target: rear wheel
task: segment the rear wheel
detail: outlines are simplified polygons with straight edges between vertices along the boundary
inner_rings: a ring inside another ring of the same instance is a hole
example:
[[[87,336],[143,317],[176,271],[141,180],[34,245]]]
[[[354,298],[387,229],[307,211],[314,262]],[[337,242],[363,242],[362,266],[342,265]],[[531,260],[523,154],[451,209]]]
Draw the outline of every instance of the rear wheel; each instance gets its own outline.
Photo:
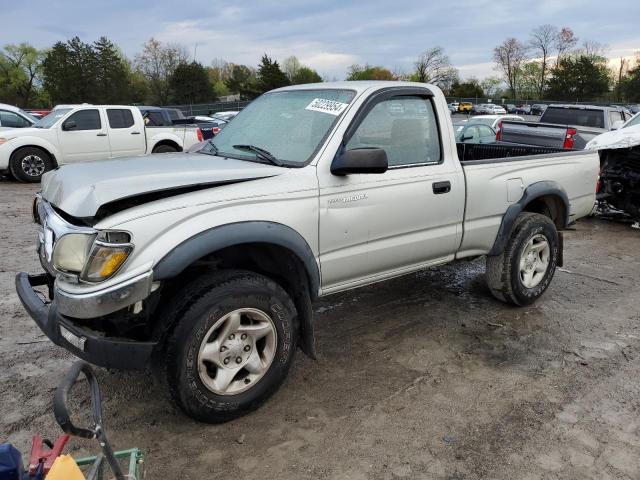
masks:
[[[152,153],[174,153],[180,151],[175,146],[169,145],[158,145],[153,149]]]
[[[280,286],[266,277],[249,272],[237,271],[222,271],[199,283],[197,291],[185,291],[191,302],[176,318],[177,326],[168,341],[167,354],[165,358],[167,379],[173,399],[186,414],[200,421],[215,423],[227,421],[254,410],[272,395],[284,380],[293,361],[297,337],[297,316],[292,300]]]
[[[522,306],[530,304],[542,295],[549,285],[554,275],[557,265],[559,254],[559,237],[554,223],[546,216],[535,213],[524,212],[517,217],[512,228],[508,242],[502,254],[495,256],[488,256],[486,263],[486,277],[487,283],[493,295],[500,300]]]
[[[35,183],[40,181],[43,174],[48,171],[54,168],[54,163],[50,155],[43,150],[33,147],[25,147],[17,150],[11,155],[10,162],[10,171],[13,177],[18,180],[24,182]]]

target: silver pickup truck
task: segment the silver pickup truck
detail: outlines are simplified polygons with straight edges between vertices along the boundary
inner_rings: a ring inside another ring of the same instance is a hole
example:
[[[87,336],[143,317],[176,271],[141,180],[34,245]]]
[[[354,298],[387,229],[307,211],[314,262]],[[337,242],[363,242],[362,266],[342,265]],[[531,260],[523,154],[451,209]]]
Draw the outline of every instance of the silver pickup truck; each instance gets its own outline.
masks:
[[[199,152],[65,165],[43,176],[42,191],[34,201],[33,216],[39,227],[38,253],[44,273],[16,275],[17,292],[25,308],[50,340],[94,364],[119,369],[153,367],[163,373],[175,401],[190,417],[209,422],[225,421],[255,409],[279,387],[291,366],[296,347],[315,357],[312,302],[318,298],[461,259],[485,256],[489,289],[498,299],[517,305],[528,305],[544,294],[562,260],[562,229],[592,211],[599,165],[597,152],[546,152],[542,149],[488,145],[457,145],[444,94],[433,85],[403,82],[338,82],[295,86],[268,92],[253,102]],[[44,289],[47,301],[35,290]]]
[[[601,134],[621,127],[628,118],[625,112],[617,107],[573,105],[550,105],[543,113],[539,122],[523,122],[503,121],[499,133],[499,142],[530,145],[545,147],[560,148],[567,150],[582,150],[590,140]]]

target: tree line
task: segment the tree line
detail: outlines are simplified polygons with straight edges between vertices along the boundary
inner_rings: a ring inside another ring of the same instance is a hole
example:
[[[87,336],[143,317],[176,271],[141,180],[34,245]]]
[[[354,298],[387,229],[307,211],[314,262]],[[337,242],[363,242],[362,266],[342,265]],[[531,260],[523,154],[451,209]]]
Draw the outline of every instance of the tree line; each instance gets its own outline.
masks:
[[[606,55],[607,47],[597,42],[585,41],[581,44],[570,27],[558,28],[552,25],[546,24],[533,29],[525,41],[512,37],[506,39],[494,49],[493,56],[497,70],[501,73],[508,90],[507,96],[511,98],[529,98],[576,101],[595,101],[640,102],[640,51],[634,63],[622,57],[618,68],[611,69]]]
[[[46,107],[58,104],[86,102],[100,104],[150,104],[155,105],[207,103],[228,95],[238,94],[242,100],[250,100],[271,89],[293,84],[319,82],[323,79],[314,69],[301,64],[294,55],[284,60],[282,66],[266,54],[261,59],[257,68],[216,60],[208,67],[192,59],[184,46],[164,43],[152,38],[145,43],[141,52],[130,60],[109,38],[103,37],[92,43],[83,42],[78,36],[64,42],[58,42],[46,50],[39,50],[26,43],[5,46],[0,52],[0,102],[13,104],[23,107]]]
[[[238,95],[241,100],[250,100],[269,90],[287,85],[319,82],[324,80],[313,68],[304,65],[293,55],[280,62],[264,54],[257,67],[217,60],[206,66],[192,59],[184,46],[163,43],[151,37],[143,46],[142,51],[130,59],[108,38],[102,37],[91,43],[84,42],[77,36],[65,42],[58,41],[49,49],[39,50],[26,43],[5,46],[0,52],[0,101],[24,107],[47,107],[61,103],[148,104],[159,105],[208,103],[229,95]],[[442,46],[431,47],[419,54],[410,72],[398,72],[379,65],[352,65],[348,70],[346,80],[399,80],[435,83],[448,95],[458,97],[529,98],[555,100],[640,102],[640,55],[634,62],[623,58],[614,72],[609,67],[605,46],[588,41],[581,43],[570,28],[542,25],[532,30],[526,40],[507,38],[492,51],[497,73],[480,80],[473,77],[462,79]]]

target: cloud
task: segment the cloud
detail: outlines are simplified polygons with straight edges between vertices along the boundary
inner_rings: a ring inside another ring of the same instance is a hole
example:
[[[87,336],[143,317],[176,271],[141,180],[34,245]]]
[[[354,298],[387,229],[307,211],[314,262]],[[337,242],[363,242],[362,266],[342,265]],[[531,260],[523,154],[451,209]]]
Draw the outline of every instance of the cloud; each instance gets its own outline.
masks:
[[[532,27],[548,23],[573,28],[578,37],[610,45],[609,54],[613,57],[631,57],[640,46],[640,33],[636,24],[640,14],[640,3],[636,0],[611,0],[605,8],[595,2],[566,3],[553,0],[512,0],[504,3],[493,0],[424,1],[416,0],[375,0],[346,2],[342,0],[219,1],[207,4],[199,0],[182,0],[178,2],[160,2],[156,0],[58,1],[30,0],[26,2],[7,1],[3,11],[2,43],[27,41],[40,48],[47,48],[56,41],[79,35],[83,41],[93,41],[103,34],[117,43],[130,58],[141,51],[142,45],[151,35],[165,42],[183,44],[191,54],[197,53],[197,59],[207,65],[215,58],[256,66],[264,52],[280,60],[293,55],[329,78],[344,78],[349,64],[361,63],[384,66],[395,71],[410,71],[419,53],[436,45],[443,46],[463,77],[495,75],[492,60],[493,48],[511,35],[525,41]]]

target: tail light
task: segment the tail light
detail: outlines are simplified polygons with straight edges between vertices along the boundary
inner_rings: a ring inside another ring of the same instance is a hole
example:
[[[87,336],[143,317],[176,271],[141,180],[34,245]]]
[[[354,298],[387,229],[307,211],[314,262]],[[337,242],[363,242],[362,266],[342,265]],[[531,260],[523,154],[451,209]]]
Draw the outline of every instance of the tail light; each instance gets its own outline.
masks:
[[[496,141],[501,141],[502,139],[502,127],[503,125],[501,121],[497,124],[496,137]]]
[[[216,135],[222,130],[218,127],[213,127],[212,130],[213,135]]]
[[[574,145],[575,138],[574,138],[578,131],[574,128],[567,128],[565,138],[563,145],[563,149],[570,150],[572,150]]]
[[[196,129],[197,139],[200,143],[201,142],[204,140],[202,132],[200,128],[198,128]]]

